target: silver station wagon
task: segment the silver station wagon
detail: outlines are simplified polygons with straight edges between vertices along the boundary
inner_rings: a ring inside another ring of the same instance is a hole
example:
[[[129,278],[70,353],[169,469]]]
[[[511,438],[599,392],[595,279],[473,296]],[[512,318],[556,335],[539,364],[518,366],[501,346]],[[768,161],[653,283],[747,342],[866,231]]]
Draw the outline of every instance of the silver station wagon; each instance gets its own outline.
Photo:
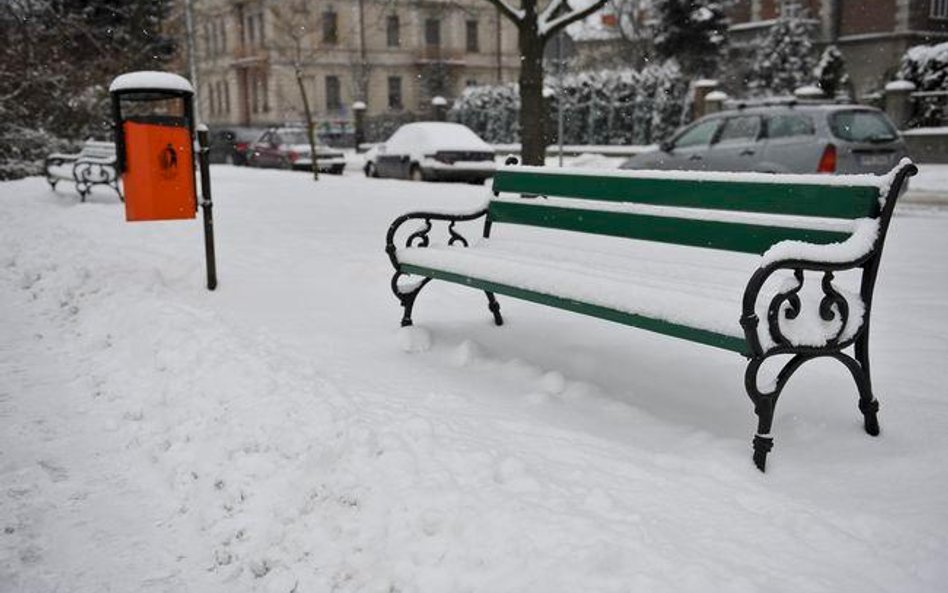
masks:
[[[748,171],[778,173],[887,173],[907,154],[905,145],[896,128],[883,112],[874,108],[848,104],[788,104],[755,106],[719,112],[702,118],[677,132],[669,141],[663,142],[657,150],[640,154],[620,165],[625,169],[661,169],[727,171]]]

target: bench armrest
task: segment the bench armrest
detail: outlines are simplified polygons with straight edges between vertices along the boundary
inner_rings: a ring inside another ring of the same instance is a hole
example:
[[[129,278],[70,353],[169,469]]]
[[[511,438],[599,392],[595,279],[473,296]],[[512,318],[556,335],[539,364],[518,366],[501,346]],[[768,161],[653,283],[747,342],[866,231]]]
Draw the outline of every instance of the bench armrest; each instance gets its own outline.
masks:
[[[105,165],[114,165],[116,161],[116,157],[114,155],[108,156],[82,155],[75,159],[77,163],[85,163]]]
[[[45,158],[45,167],[53,166],[73,162],[81,156],[80,154],[52,153]]]
[[[487,215],[488,210],[486,207],[471,212],[463,213],[433,212],[411,212],[398,217],[390,226],[386,236],[386,251],[393,266],[398,270],[399,266],[396,256],[396,235],[402,225],[409,221],[418,220],[424,221],[424,225],[410,234],[405,241],[406,247],[427,247],[430,243],[429,233],[433,227],[432,221],[444,221],[448,222],[449,245],[461,244],[466,247],[470,244],[454,227],[457,222],[472,221]]]
[[[752,276],[744,292],[741,323],[752,352],[759,356],[776,348],[789,353],[810,353],[847,347],[863,328],[867,306],[865,294],[845,296],[832,283],[836,272],[862,268],[865,277],[867,263],[877,258],[880,247],[879,235],[880,223],[879,219],[864,219],[857,222],[856,230],[845,242],[830,244],[814,244],[797,241],[783,241],[772,246],[762,257],[759,267]],[[823,273],[818,309],[819,318],[828,323],[838,318],[838,329],[831,335],[827,335],[823,344],[801,344],[786,336],[780,321],[797,319],[805,304],[799,296],[805,282],[804,271]],[[768,336],[773,345],[763,346],[758,330],[759,318],[757,304],[763,286],[776,272],[792,270],[794,279],[786,281],[775,293],[766,307],[767,327]],[[864,280],[862,288],[868,287]]]

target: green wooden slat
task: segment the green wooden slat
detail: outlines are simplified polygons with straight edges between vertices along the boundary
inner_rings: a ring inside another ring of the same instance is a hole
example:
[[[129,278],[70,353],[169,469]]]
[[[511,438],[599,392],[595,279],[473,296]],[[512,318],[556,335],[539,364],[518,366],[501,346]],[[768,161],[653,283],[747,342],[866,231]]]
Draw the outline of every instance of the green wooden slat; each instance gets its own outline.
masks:
[[[748,253],[761,254],[778,242],[784,240],[796,240],[810,243],[825,244],[846,240],[851,234],[842,232],[768,226],[707,220],[675,218],[630,213],[575,209],[538,205],[529,201],[513,202],[494,200],[490,206],[491,219],[496,222],[519,224],[699,247]]]
[[[870,186],[845,186],[785,184],[742,181],[704,181],[680,179],[658,179],[530,172],[499,170],[494,176],[493,188],[494,192],[507,192],[678,207],[689,207],[706,209],[851,219],[865,217],[875,217],[879,215],[878,188]]]
[[[494,282],[453,273],[409,264],[401,264],[401,271],[421,276],[439,279],[566,310],[588,315],[606,320],[724,349],[746,355],[751,354],[745,339],[681,325],[662,320],[615,310],[605,307],[537,292]]]

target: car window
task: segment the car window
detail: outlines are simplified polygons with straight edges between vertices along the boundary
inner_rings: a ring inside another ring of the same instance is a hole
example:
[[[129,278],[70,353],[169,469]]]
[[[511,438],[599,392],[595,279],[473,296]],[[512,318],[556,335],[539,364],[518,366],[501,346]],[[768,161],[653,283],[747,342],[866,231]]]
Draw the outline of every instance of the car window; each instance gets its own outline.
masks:
[[[290,129],[281,131],[280,135],[284,143],[291,144],[307,144],[309,143],[306,131],[297,129]]]
[[[683,148],[709,144],[712,137],[720,122],[719,118],[707,121],[698,123],[682,132],[674,142],[674,148]]]
[[[276,145],[277,146],[284,144],[283,137],[282,139],[281,134],[277,133],[272,133],[270,139],[272,144]]]
[[[835,113],[830,116],[830,126],[833,134],[840,139],[856,142],[882,142],[895,140],[898,136],[893,126],[882,113],[871,111],[854,111],[843,111]]]
[[[767,127],[767,137],[773,139],[801,136],[814,135],[814,126],[812,121],[808,116],[793,114],[786,115],[775,115],[768,118]]]
[[[740,116],[726,119],[718,136],[716,144],[725,144],[744,143],[753,141],[757,138],[760,127],[760,118],[757,116]]]
[[[257,142],[260,143],[270,143],[271,133],[270,131],[264,133],[258,138]]]

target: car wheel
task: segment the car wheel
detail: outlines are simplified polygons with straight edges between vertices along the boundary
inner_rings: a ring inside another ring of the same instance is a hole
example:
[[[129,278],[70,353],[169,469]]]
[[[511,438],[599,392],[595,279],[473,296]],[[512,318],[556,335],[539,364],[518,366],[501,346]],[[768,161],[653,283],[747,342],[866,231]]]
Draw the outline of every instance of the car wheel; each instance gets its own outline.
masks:
[[[424,181],[424,176],[422,171],[420,167],[416,164],[410,168],[409,176],[410,180],[415,181]]]
[[[365,166],[364,170],[366,177],[374,178],[378,178],[378,172],[374,163],[368,162]]]

